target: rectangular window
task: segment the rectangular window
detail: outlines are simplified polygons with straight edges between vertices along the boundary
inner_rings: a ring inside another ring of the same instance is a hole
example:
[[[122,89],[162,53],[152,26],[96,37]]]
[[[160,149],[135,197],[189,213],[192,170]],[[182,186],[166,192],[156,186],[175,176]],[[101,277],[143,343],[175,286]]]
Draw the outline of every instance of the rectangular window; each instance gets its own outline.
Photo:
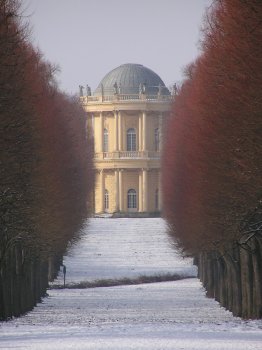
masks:
[[[104,129],[104,133],[103,137],[104,135],[103,142],[103,152],[108,152],[108,130],[106,129]]]
[[[108,190],[105,190],[104,199],[104,207],[105,211],[108,211],[109,207],[109,195]]]
[[[127,203],[128,209],[136,209],[137,207],[137,200],[136,191],[132,189],[128,191]]]
[[[127,151],[136,151],[136,133],[134,129],[129,129],[127,132]]]

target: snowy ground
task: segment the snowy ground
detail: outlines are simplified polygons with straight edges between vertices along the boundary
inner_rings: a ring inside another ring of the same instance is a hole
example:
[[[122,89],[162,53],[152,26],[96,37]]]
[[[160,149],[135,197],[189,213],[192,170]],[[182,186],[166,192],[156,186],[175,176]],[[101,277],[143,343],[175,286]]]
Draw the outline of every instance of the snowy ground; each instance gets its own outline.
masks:
[[[67,282],[78,282],[88,280],[129,277],[135,277],[141,275],[155,275],[165,273],[176,273],[188,276],[196,276],[197,271],[195,266],[192,266],[192,259],[183,259],[174,251],[172,241],[166,233],[167,229],[164,220],[160,219],[100,219],[91,219],[85,230],[87,232],[82,238],[80,243],[72,247],[64,259],[64,263],[67,268],[67,273],[66,278]],[[63,283],[63,277],[61,273],[57,282]]]
[[[0,323],[0,349],[57,350],[67,349],[82,350],[86,349],[99,350],[177,350],[181,349],[192,350],[262,350],[262,321],[243,321],[234,317],[211,299],[207,299],[199,281],[195,277],[179,281],[118,287],[86,289],[74,289],[48,290],[49,296],[31,312],[24,316],[6,323]],[[72,248],[65,260],[68,282],[75,282],[105,278],[134,277],[140,274],[178,273],[189,276],[196,272],[190,260],[181,259],[174,251],[166,233],[165,225],[163,219],[92,219],[80,241]],[[62,283],[61,275],[56,283]]]

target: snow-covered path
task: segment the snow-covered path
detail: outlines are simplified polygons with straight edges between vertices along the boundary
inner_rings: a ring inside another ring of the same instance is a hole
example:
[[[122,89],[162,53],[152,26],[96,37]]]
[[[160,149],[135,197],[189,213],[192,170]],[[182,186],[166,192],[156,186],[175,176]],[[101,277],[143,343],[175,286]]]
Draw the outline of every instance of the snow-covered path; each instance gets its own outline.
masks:
[[[196,276],[197,270],[192,264],[191,259],[183,259],[174,251],[172,242],[166,233],[167,229],[164,220],[158,218],[148,219],[100,219],[91,219],[85,230],[86,234],[81,238],[81,243],[76,245],[71,248],[68,254],[64,259],[64,263],[67,267],[67,282],[78,282],[88,280],[129,277],[135,277],[141,275],[155,275],[165,273],[175,273],[190,276]],[[63,277],[61,273],[57,282],[63,283]]]
[[[166,349],[207,350],[262,350],[262,321],[243,321],[234,317],[211,299],[207,299],[199,281],[194,277],[180,281],[105,288],[48,290],[49,296],[31,312],[22,317],[0,325],[0,349],[79,350],[89,349],[96,350],[162,350]],[[65,259],[69,282],[107,278],[132,277],[140,274],[179,273],[186,275],[195,274],[195,269],[191,265],[191,261],[182,259],[174,252],[168,238],[163,220],[159,219],[92,219],[88,225],[86,233],[78,243],[70,249],[70,253]],[[61,275],[57,282],[62,282]]]

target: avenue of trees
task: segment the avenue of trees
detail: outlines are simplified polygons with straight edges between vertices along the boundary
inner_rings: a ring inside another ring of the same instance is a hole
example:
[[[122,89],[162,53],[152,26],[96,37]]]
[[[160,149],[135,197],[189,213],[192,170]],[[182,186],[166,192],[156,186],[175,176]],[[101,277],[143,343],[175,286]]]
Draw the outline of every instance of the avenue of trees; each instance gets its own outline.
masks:
[[[214,0],[206,15],[203,35],[201,55],[185,69],[185,80],[178,92],[168,124],[163,155],[163,190],[166,216],[170,225],[170,230],[178,245],[185,255],[193,256],[199,268],[199,275],[207,291],[207,295],[215,298],[224,306],[235,314],[244,318],[262,318],[262,121],[262,0]]]
[[[7,319],[29,310],[45,295],[49,280],[55,277],[61,263],[68,242],[74,238],[87,216],[91,189],[93,185],[92,152],[91,140],[87,136],[85,114],[77,99],[66,95],[58,89],[55,78],[56,68],[42,57],[41,53],[32,46],[29,39],[28,27],[23,20],[20,0],[0,0],[0,319]]]

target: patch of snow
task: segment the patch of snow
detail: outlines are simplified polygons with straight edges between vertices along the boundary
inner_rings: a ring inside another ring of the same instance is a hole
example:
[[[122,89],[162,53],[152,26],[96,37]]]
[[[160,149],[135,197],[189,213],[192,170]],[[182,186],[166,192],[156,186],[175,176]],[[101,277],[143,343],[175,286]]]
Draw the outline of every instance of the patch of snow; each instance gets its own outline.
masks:
[[[77,244],[70,249],[64,260],[67,270],[66,279],[67,283],[104,279],[130,277],[136,277],[140,275],[154,275],[170,273],[175,273],[186,276],[196,276],[197,271],[196,267],[192,265],[192,259],[184,259],[173,249],[173,243],[166,233],[167,229],[165,221],[159,218],[125,218],[111,219],[94,218],[89,221],[81,240],[81,244]],[[63,275],[61,271],[58,279],[55,283],[63,284]]]
[[[172,282],[89,289],[70,289],[48,290],[49,296],[32,311],[23,317],[0,323],[0,349],[45,350],[183,350],[262,350],[262,320],[246,321],[234,317],[214,300],[205,297],[205,291],[196,277]],[[192,265],[191,259],[181,259],[175,251],[166,233],[166,228],[163,219],[97,219],[91,220],[82,239],[72,247],[65,258],[69,281],[76,281],[107,278],[136,276],[140,274],[179,272],[186,274],[195,273],[196,269]]]

